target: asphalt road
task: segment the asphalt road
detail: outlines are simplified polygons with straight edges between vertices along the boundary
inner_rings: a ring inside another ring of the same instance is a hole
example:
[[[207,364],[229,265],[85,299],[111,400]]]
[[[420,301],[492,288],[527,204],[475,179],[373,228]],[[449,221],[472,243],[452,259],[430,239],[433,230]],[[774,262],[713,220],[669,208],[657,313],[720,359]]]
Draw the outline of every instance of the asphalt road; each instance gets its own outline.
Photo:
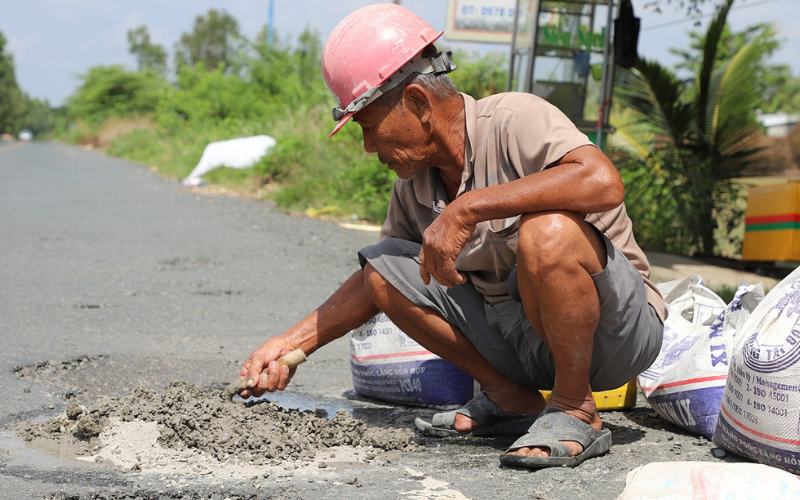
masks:
[[[627,472],[650,461],[713,460],[710,442],[687,434],[659,419],[642,401],[631,411],[604,413],[606,425],[612,430],[615,446],[607,456],[588,461],[576,469],[553,469],[533,472],[500,467],[497,457],[513,439],[423,439],[424,451],[411,453],[389,452],[370,462],[343,462],[320,472],[316,481],[308,473],[286,474],[269,481],[235,483],[187,478],[178,486],[172,478],[148,476],[73,460],[62,450],[30,449],[14,438],[13,423],[55,416],[73,400],[87,405],[101,395],[122,396],[138,385],[158,389],[175,380],[185,380],[206,388],[220,388],[236,377],[242,360],[267,337],[278,334],[318,305],[357,268],[356,250],[377,240],[376,234],[344,229],[334,223],[279,214],[269,203],[194,193],[156,175],[143,166],[60,144],[32,143],[0,150],[0,499],[65,498],[342,498],[454,498],[613,499],[623,491]],[[342,338],[318,352],[302,366],[289,389],[272,400],[290,407],[347,408],[370,425],[410,427],[415,417],[432,411],[373,403],[357,397],[352,391],[347,340]],[[353,485],[343,479],[358,477]]]

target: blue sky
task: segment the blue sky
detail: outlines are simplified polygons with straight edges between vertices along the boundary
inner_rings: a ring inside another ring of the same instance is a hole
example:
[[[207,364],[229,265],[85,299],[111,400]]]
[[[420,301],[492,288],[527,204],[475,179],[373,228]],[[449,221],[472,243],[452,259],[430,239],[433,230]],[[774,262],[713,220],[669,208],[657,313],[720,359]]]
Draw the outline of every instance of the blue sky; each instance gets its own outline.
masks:
[[[154,42],[164,45],[172,57],[173,47],[183,33],[190,30],[196,16],[204,14],[210,9],[226,10],[237,19],[245,36],[254,37],[267,22],[269,0],[0,0],[0,30],[8,40],[7,49],[14,57],[19,85],[32,97],[47,99],[54,105],[61,105],[79,84],[78,75],[97,65],[124,64],[132,68],[136,65],[127,51],[126,31],[146,23]],[[800,0],[737,0],[728,19],[735,31],[759,22],[774,22],[785,44],[772,61],[791,65],[794,76],[800,74]],[[274,23],[279,36],[294,39],[307,24],[318,30],[324,40],[338,22],[353,10],[375,2],[367,0],[274,0]],[[639,44],[639,54],[671,65],[678,60],[668,52],[668,47],[685,47],[690,42],[686,32],[693,28],[693,22],[681,22],[687,15],[677,7],[678,0],[664,6],[662,15],[643,7],[648,0],[633,0],[636,15],[642,18],[642,31]],[[423,17],[437,29],[444,29],[447,0],[402,0],[403,5]],[[508,52],[508,45],[445,42],[449,46],[484,52],[491,50]],[[704,17],[701,24],[706,27],[710,17]],[[710,4],[705,10],[711,12]]]

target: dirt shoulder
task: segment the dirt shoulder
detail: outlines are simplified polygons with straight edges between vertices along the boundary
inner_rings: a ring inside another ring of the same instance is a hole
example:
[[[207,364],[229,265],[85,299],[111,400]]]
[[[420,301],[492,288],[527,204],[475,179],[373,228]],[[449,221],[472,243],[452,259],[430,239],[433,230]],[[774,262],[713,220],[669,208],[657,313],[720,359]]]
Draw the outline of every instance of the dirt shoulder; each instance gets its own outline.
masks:
[[[661,251],[647,250],[646,254],[651,266],[651,278],[653,282],[658,283],[684,278],[693,274],[697,274],[701,276],[705,285],[712,289],[716,289],[725,286],[735,289],[740,283],[756,284],[761,282],[766,290],[771,289],[781,280],[753,273],[709,264],[701,260]]]

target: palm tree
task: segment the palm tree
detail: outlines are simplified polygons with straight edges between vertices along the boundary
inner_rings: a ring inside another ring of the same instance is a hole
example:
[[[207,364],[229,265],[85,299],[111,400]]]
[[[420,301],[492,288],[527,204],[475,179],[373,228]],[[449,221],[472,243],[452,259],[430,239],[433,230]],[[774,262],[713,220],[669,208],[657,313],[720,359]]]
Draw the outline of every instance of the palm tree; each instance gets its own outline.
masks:
[[[644,243],[687,253],[695,251],[710,255],[715,253],[715,231],[721,222],[727,235],[742,211],[729,208],[734,206],[743,186],[737,181],[744,169],[764,160],[763,155],[756,155],[762,148],[748,145],[747,138],[759,129],[754,116],[764,89],[757,76],[767,52],[766,34],[760,36],[734,53],[730,59],[720,63],[717,58],[727,14],[734,0],[725,0],[706,33],[699,67],[693,81],[683,81],[673,72],[655,61],[640,59],[632,70],[620,70],[616,93],[623,108],[616,121],[618,142],[624,153],[618,163],[628,189],[627,203],[635,220],[644,233]]]

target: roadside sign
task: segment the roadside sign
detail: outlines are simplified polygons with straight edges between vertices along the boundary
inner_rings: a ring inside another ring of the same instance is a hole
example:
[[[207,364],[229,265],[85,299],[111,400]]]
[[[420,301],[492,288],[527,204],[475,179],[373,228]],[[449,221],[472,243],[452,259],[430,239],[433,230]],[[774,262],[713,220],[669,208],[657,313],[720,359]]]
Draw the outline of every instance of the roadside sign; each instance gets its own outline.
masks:
[[[445,33],[445,39],[450,40],[505,43],[511,43],[516,5],[516,0],[448,0],[448,6]]]

